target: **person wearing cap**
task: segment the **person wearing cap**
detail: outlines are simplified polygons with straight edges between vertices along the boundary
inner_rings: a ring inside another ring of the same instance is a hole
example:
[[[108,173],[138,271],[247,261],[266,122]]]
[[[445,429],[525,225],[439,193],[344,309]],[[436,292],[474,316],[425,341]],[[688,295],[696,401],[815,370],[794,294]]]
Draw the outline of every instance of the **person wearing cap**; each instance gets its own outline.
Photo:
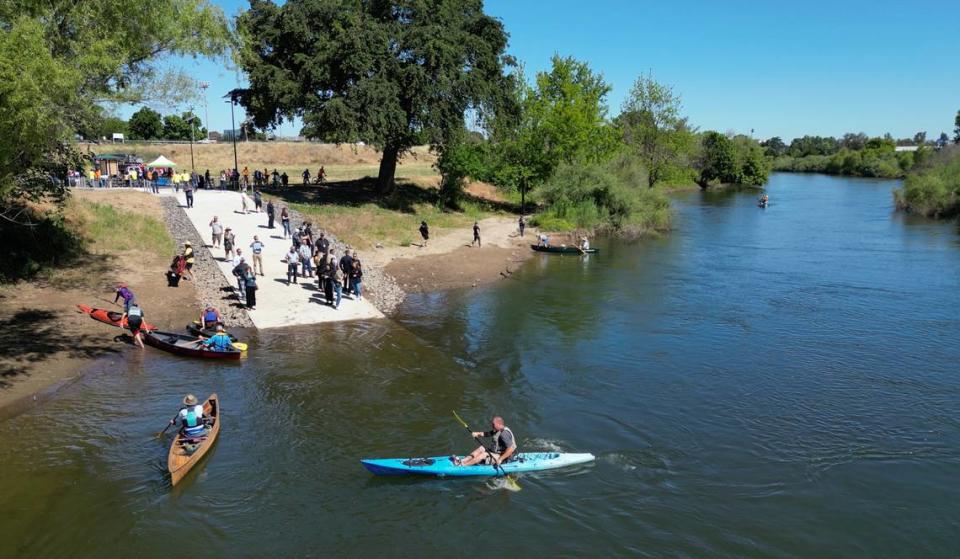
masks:
[[[249,245],[252,252],[253,271],[256,275],[258,268],[260,276],[264,276],[262,255],[264,247],[264,244],[256,234],[253,238],[253,242]]]
[[[131,305],[135,303],[135,295],[128,287],[126,283],[118,283],[116,287],[115,298],[114,303],[116,304],[121,297],[124,302],[124,313],[128,313]]]
[[[212,243],[212,247],[219,247],[221,243],[221,239],[223,231],[223,226],[219,221],[218,216],[213,216],[213,217],[209,225],[211,228]]]
[[[192,268],[195,262],[195,254],[191,242],[188,241],[184,243],[184,249],[182,255],[184,259],[185,263],[185,272],[190,275],[189,279],[192,280],[194,279]]]
[[[228,351],[233,348],[233,347],[230,337],[226,333],[222,324],[216,326],[216,334],[209,338],[200,342],[205,348],[215,351]]]
[[[176,417],[169,422],[173,426],[178,420],[181,425],[181,432],[185,437],[194,438],[204,437],[207,432],[207,426],[203,406],[193,394],[187,394],[182,401],[184,407],[180,409]]]
[[[235,242],[235,235],[231,228],[227,227],[224,232],[223,237],[223,246],[225,253],[224,261],[231,260],[234,250]]]

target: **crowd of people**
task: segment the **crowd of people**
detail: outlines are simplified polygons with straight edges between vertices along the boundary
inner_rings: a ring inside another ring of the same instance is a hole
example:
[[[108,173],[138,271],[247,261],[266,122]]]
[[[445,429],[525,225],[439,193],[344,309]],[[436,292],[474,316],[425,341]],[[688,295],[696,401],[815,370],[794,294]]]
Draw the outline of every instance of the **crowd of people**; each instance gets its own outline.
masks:
[[[313,224],[306,220],[294,228],[291,224],[291,214],[286,206],[280,206],[279,212],[282,229],[282,239],[290,243],[282,260],[286,265],[286,285],[297,284],[304,280],[316,281],[318,288],[323,294],[327,305],[338,310],[345,294],[362,301],[363,265],[357,251],[348,249],[339,256],[323,230],[315,233]],[[250,310],[256,310],[257,277],[265,277],[264,260],[268,245],[255,234],[247,245],[247,240],[238,240],[233,228],[224,224],[216,214],[209,222],[211,251],[223,250],[222,261],[232,263],[232,273],[236,280],[236,292],[241,302]],[[191,243],[186,241],[182,252],[175,257],[167,276],[171,286],[176,285],[181,278],[192,279],[195,256]],[[242,193],[243,214],[262,211],[263,199],[259,189],[254,187],[254,210],[247,207],[246,194]],[[267,229],[275,229],[277,206],[273,200],[266,200]]]

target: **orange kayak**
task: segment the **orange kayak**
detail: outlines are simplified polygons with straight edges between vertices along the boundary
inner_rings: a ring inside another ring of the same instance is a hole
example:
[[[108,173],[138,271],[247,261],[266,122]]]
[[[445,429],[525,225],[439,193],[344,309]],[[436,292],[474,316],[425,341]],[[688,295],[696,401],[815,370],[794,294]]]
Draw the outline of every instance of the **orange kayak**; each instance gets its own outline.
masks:
[[[105,309],[94,308],[84,305],[77,304],[78,311],[87,314],[93,319],[112,326],[127,328],[126,321],[121,324],[122,313],[114,311],[109,311]],[[142,329],[146,331],[155,330],[155,326],[144,321]]]

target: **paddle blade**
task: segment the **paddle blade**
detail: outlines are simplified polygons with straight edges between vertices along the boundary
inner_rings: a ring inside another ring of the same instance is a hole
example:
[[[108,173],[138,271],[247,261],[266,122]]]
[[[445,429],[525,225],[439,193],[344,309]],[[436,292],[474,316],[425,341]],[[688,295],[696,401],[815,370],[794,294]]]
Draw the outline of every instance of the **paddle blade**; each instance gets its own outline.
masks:
[[[469,430],[469,427],[467,423],[459,416],[455,410],[452,411],[452,412],[454,416],[461,425],[465,428]]]
[[[246,343],[240,342],[233,342],[232,345],[233,347],[242,352],[246,352],[248,350],[248,346]]]

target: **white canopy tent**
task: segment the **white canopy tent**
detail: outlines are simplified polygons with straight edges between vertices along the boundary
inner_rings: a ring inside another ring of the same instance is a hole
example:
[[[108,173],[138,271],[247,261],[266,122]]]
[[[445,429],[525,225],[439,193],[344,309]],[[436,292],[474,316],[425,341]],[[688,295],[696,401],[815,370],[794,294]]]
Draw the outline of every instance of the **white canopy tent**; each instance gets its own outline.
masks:
[[[161,155],[153,161],[145,165],[146,167],[157,168],[174,168],[178,165]]]

